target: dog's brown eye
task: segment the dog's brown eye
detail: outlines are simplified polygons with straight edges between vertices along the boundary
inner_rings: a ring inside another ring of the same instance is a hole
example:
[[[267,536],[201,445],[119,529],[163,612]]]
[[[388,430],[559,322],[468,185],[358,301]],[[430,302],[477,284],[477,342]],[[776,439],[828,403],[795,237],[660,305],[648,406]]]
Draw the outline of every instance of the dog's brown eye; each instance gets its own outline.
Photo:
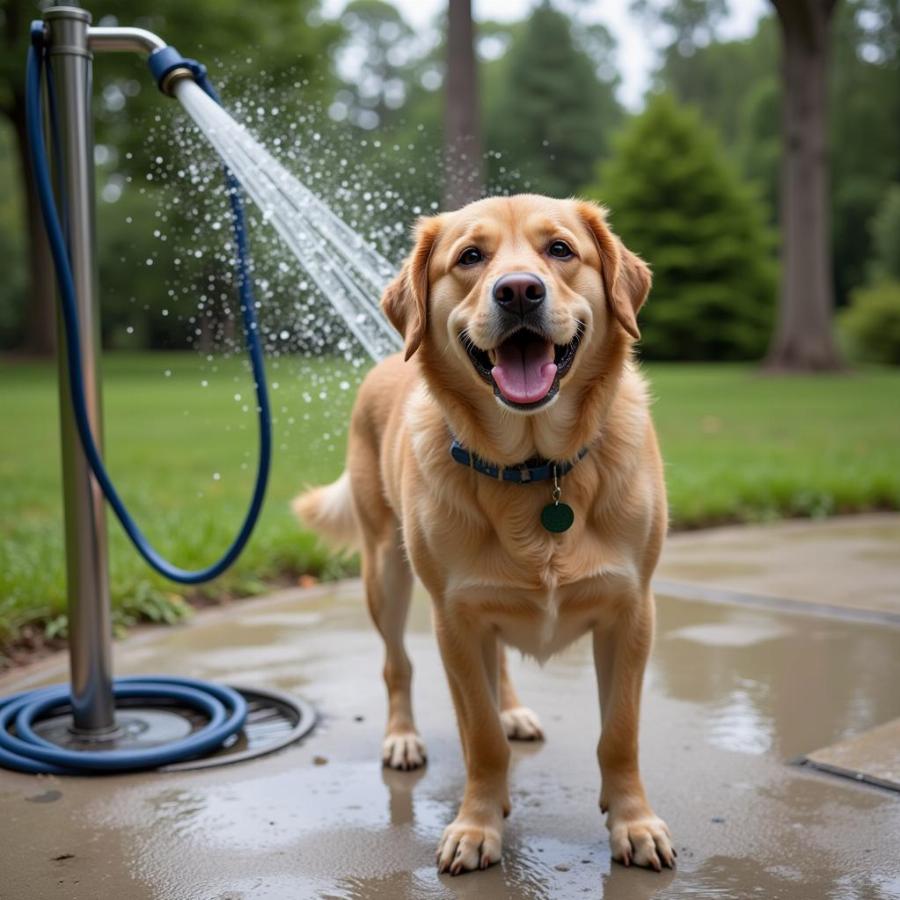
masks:
[[[481,251],[475,247],[467,247],[460,255],[458,259],[458,264],[465,267],[474,265],[482,261],[484,257]]]
[[[567,259],[575,255],[567,243],[561,240],[556,240],[550,244],[547,251],[549,255],[559,259]]]

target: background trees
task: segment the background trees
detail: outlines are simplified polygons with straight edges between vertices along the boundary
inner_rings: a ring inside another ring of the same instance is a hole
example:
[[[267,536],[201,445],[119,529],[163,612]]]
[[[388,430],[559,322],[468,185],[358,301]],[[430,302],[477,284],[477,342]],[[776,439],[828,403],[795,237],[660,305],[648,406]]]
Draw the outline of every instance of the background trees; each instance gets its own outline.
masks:
[[[611,136],[622,120],[622,111],[615,97],[616,77],[607,60],[615,45],[607,32],[601,28],[587,32],[545,0],[533,12],[522,28],[511,32],[508,51],[490,73],[497,82],[487,101],[486,128],[488,147],[502,154],[493,160],[492,170],[496,175],[501,167],[519,172],[522,187],[560,197],[578,191],[590,178],[595,162],[608,154]]]
[[[772,237],[764,223],[764,210],[727,161],[714,134],[701,123],[697,113],[678,106],[670,95],[653,96],[643,113],[633,119],[619,136],[612,159],[600,168],[598,183],[589,192],[610,204],[613,227],[627,245],[652,262],[654,275],[652,299],[642,312],[642,353],[651,358],[675,360],[755,359],[764,351],[771,327],[775,268],[772,259]]]
[[[237,86],[258,80],[264,59],[265,79],[287,91],[296,83],[314,98],[327,95],[333,82],[328,53],[340,33],[334,22],[313,26],[308,19],[318,0],[269,0],[255,5],[251,16],[242,0],[160,0],[151,4],[138,0],[98,0],[89,4],[95,22],[133,24],[154,30],[186,54],[200,56],[227,74]],[[7,308],[0,321],[6,347],[13,346],[32,354],[44,354],[52,350],[55,318],[51,264],[25,154],[24,103],[25,54],[29,41],[29,21],[40,17],[42,3],[32,0],[4,0],[0,12],[0,41],[0,112],[11,126],[0,137],[0,172],[5,194],[10,185],[18,214],[12,228],[0,238],[0,245],[23,246],[28,267],[23,278],[21,253],[9,260],[13,276],[0,285],[0,307]],[[118,186],[137,181],[145,184],[154,159],[147,136],[163,101],[139,57],[114,54],[97,58],[95,66],[95,128],[102,164],[97,176],[100,194],[109,178]],[[101,269],[108,312],[129,304],[133,291],[110,290],[110,285],[133,277],[133,266],[122,267],[122,234],[101,230]],[[133,204],[148,209],[143,194],[123,196],[121,189],[113,192],[124,201],[116,219],[119,230],[128,216],[124,207]],[[133,261],[150,257],[153,242],[136,234],[128,257]],[[143,273],[149,291],[177,275],[172,269]],[[147,335],[172,331],[170,326],[141,329]],[[111,210],[101,206],[101,214],[109,222]]]
[[[781,28],[782,111],[781,174],[780,205],[782,278],[778,317],[768,356],[768,366],[780,369],[818,370],[839,368],[841,362],[831,327],[834,305],[831,260],[829,188],[830,176],[827,142],[828,120],[828,62],[830,54],[831,25],[837,0],[772,0]]]
[[[259,0],[251,17],[240,0],[161,0],[150,7],[142,0],[95,0],[92,11],[156,29],[183,50],[212,63],[232,110],[393,258],[404,253],[408,223],[418,214],[474,196],[482,177],[485,192],[532,190],[561,196],[589,191],[612,204],[617,225],[658,214],[623,156],[624,137],[608,178],[602,164],[612,154],[613,139],[639,111],[620,106],[616,42],[577,0],[536,0],[521,21],[478,21],[472,39],[449,25],[467,20],[466,3],[452,4],[427,28],[412,29],[397,5],[387,0],[351,0],[334,20],[323,20],[318,0]],[[661,236],[644,235],[660,284],[647,310],[648,324],[661,294],[682,298],[665,313],[682,333],[701,333],[700,348],[683,342],[686,354],[761,355],[759,330],[773,313],[759,286],[770,276],[778,247],[760,226],[760,214],[775,231],[788,214],[787,183],[795,193],[822,163],[791,162],[797,173],[781,179],[783,117],[796,132],[788,145],[827,150],[831,178],[817,177],[816,208],[800,214],[793,238],[781,227],[782,244],[802,250],[802,266],[784,256],[782,309],[796,312],[803,338],[820,349],[781,353],[780,362],[812,367],[834,363],[828,314],[886,278],[877,278],[876,217],[900,174],[900,13],[894,0],[779,0],[749,39],[722,38],[730,0],[634,0],[635,13],[662,42],[651,93],[669,93],[666,128],[687,120],[681,106],[693,107],[705,129],[689,157],[703,174],[700,195],[720,199],[702,210],[683,197],[663,205],[679,214],[724,216],[753,238],[760,260],[745,259],[747,290],[739,291],[732,273],[717,287],[709,284],[711,248],[681,246],[685,266],[670,272]],[[175,269],[171,247],[190,236],[198,222],[177,207],[171,166],[178,156],[167,124],[178,112],[159,97],[138,59],[103,57],[96,62],[96,97],[102,283],[106,340],[132,346],[187,346],[198,337],[187,316],[163,317],[158,300],[191,281],[187,296],[204,294],[211,262]],[[28,20],[38,13],[37,0],[3,0],[0,29],[5,44],[0,60],[0,180],[13,189],[0,194],[0,252],[9,263],[0,287],[0,348],[47,350],[53,317],[39,229],[32,229],[17,131]],[[832,9],[823,70],[831,114],[819,138],[791,111],[779,62],[784,28],[796,25],[796,9]],[[756,307],[746,338],[737,339],[722,319],[723,334],[708,342],[694,322],[717,292],[734,300],[742,315]],[[464,182],[472,191],[459,194],[445,165],[444,136],[453,144],[476,137],[479,104],[484,155],[468,153],[475,162]],[[671,159],[664,159],[659,172],[647,172],[648,185],[676,175]],[[658,342],[649,326],[643,354],[676,353]],[[460,33],[474,52],[468,56],[449,46]],[[169,244],[156,235],[159,213],[165,215]],[[461,74],[468,88],[450,89],[450,81]],[[810,328],[814,303],[821,327]],[[223,309],[220,329],[230,327]]]
[[[444,136],[445,143],[444,190],[446,208],[456,208],[479,198],[483,188],[480,106],[475,48],[475,28],[472,16],[471,0],[456,0],[448,4],[446,63],[447,74],[445,95]]]
[[[761,19],[756,35],[744,41],[718,40],[716,29],[724,9],[718,0],[642,0],[637,4],[647,16],[670,26],[668,42],[663,46],[657,84],[700,109],[704,119],[716,129],[746,178],[758,184],[769,206],[773,223],[789,213],[800,233],[792,237],[782,228],[782,243],[785,249],[781,306],[784,315],[793,315],[794,327],[782,326],[771,360],[780,366],[811,368],[834,366],[837,357],[830,339],[830,307],[847,305],[853,292],[865,283],[872,253],[872,221],[884,192],[900,178],[900,109],[900,71],[897,48],[900,13],[894,0],[852,0],[809,7],[820,18],[829,6],[828,35],[809,32],[808,39],[823,42],[824,53],[801,79],[820,78],[815,110],[804,100],[803,110],[812,109],[813,122],[803,125],[803,116],[785,106],[788,73],[779,70],[781,30],[803,26],[803,3],[780,5],[789,19],[785,27],[782,15]],[[819,211],[793,209],[804,182],[816,172],[818,187],[811,188]],[[789,335],[802,331],[809,346],[793,360]],[[802,51],[803,29],[790,46],[791,54],[820,53],[811,45]],[[810,140],[820,149],[814,163],[799,162],[799,154],[812,152]],[[781,178],[779,167],[781,161],[793,168]],[[825,180],[821,166],[830,163],[830,176]],[[782,155],[782,146],[791,146],[793,154]],[[791,130],[783,137],[781,118]],[[692,23],[706,20],[707,26],[692,28]],[[808,264],[790,256],[803,253]],[[825,17],[819,19],[818,29],[826,27]],[[820,286],[814,296],[810,289],[814,282]],[[829,108],[827,122],[823,113],[826,100]]]

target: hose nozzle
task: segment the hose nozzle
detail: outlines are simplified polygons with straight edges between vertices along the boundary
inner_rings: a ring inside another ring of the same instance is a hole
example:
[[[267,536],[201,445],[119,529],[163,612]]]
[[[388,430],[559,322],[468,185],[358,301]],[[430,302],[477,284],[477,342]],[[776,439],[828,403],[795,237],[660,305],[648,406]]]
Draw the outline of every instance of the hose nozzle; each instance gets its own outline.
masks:
[[[206,79],[206,67],[195,60],[186,58],[173,46],[167,45],[152,52],[147,61],[152,75],[161,91],[170,96],[174,96],[174,83],[184,78],[189,78],[199,83]]]

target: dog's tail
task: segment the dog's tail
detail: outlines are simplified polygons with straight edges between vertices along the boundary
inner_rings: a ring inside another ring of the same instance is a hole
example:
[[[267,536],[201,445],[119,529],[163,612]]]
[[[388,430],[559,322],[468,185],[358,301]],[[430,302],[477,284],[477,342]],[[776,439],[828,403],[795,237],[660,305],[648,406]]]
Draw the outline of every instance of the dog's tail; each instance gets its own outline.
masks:
[[[349,475],[346,469],[337,480],[329,485],[311,488],[297,496],[292,503],[292,509],[300,522],[337,548],[350,549],[358,549],[360,535],[353,508]]]

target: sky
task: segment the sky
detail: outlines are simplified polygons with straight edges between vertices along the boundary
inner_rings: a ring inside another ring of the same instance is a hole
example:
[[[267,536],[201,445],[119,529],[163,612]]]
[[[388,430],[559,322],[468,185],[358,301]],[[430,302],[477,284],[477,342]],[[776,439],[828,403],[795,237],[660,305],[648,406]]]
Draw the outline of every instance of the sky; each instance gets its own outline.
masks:
[[[581,4],[585,20],[603,22],[618,40],[618,63],[621,79],[619,98],[629,109],[639,108],[654,64],[655,50],[652,40],[648,37],[646,24],[628,10],[632,0],[593,0]],[[721,37],[743,37],[752,34],[759,18],[769,6],[768,0],[731,0],[729,18],[720,30]],[[475,18],[508,21],[523,18],[537,0],[473,0]],[[446,4],[447,0],[392,0],[409,23],[417,29],[426,30],[436,15]],[[326,17],[338,16],[346,4],[346,0],[324,0],[323,7]]]

